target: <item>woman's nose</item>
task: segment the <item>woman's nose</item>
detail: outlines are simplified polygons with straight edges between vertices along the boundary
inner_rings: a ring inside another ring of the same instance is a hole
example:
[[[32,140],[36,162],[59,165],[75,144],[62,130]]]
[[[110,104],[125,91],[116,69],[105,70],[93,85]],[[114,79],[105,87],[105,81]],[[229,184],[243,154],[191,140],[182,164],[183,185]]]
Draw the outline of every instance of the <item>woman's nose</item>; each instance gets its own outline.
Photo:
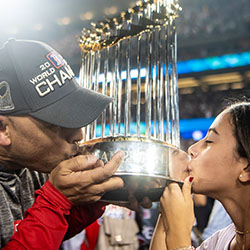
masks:
[[[197,145],[195,144],[191,145],[188,149],[188,154],[192,157],[190,158],[194,158],[197,157],[198,153],[198,151],[197,151],[195,146]]]

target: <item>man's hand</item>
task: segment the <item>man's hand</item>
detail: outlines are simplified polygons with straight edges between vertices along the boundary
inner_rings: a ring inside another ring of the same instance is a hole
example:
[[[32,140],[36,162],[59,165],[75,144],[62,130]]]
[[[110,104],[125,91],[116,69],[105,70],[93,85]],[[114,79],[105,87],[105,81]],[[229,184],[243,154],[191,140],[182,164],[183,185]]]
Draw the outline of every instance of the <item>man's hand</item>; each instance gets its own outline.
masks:
[[[123,187],[124,184],[121,178],[117,177],[112,177],[119,167],[124,157],[124,153],[120,151],[115,154],[109,162],[105,166],[102,161],[97,159],[94,155],[80,155],[62,162],[51,172],[49,179],[52,184],[72,202],[75,204],[83,204],[95,202],[101,199],[102,195],[107,191],[114,190]]]

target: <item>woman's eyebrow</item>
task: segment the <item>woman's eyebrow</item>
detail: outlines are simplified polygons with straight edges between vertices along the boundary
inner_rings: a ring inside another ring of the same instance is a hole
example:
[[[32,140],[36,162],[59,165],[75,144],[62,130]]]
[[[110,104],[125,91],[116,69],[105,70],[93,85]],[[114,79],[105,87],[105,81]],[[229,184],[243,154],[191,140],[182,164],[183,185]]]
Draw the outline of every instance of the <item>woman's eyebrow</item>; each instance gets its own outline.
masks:
[[[218,131],[214,128],[209,128],[208,132],[212,131],[213,132],[218,135],[219,135]]]

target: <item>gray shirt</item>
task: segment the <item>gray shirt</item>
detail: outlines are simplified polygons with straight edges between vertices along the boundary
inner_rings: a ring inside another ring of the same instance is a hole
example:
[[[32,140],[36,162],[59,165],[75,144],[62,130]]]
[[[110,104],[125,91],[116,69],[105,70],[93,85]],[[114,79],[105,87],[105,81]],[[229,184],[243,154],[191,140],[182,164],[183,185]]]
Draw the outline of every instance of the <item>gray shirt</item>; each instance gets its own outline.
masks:
[[[24,217],[24,212],[30,207],[31,207],[34,201],[34,194],[35,190],[42,188],[41,187],[46,181],[48,179],[48,175],[29,170],[28,169],[16,170],[17,171],[7,169],[1,166],[0,167],[0,249],[8,242],[12,235],[14,231],[14,221],[18,220],[22,220]]]
[[[208,224],[204,230],[202,236],[203,241],[205,240],[211,236],[216,232],[224,228],[230,224],[232,223],[232,221],[230,217],[221,203],[217,200],[215,200],[214,203],[209,219]]]
[[[235,235],[235,227],[233,223],[231,224],[225,228],[215,233],[201,244],[198,248],[195,249],[199,250],[228,250],[231,242]]]

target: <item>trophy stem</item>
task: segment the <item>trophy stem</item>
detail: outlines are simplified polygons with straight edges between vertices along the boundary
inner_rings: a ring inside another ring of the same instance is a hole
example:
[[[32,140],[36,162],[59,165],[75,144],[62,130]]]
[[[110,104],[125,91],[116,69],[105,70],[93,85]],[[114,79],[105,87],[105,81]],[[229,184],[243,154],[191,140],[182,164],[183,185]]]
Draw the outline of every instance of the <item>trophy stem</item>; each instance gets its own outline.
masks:
[[[169,40],[170,34],[169,29],[167,24],[167,26],[165,36],[165,47],[164,45],[165,51],[165,82],[164,80],[165,86],[165,100],[166,98],[165,105],[166,127],[169,128],[171,127],[170,120],[171,105],[170,98],[171,100],[170,91],[169,66],[170,62],[169,57],[170,57],[169,52]],[[171,144],[171,133],[170,129],[167,129],[166,134],[166,141],[170,142]]]
[[[108,61],[109,63],[109,47],[105,48],[104,67],[104,81],[102,85],[102,94],[106,95],[107,93],[108,77],[108,71],[109,67],[107,66],[109,66]],[[101,121],[102,127],[102,131],[101,136],[104,137],[105,135],[106,116],[106,112],[108,112],[105,110],[102,115],[102,123]]]
[[[124,119],[125,131],[124,135],[127,136],[129,136],[130,132],[130,128],[131,112],[131,72],[130,68],[131,50],[131,46],[130,39],[127,39],[126,44],[126,78],[125,97],[125,108]]]
[[[156,138],[157,138],[157,109],[156,94],[156,90],[157,84],[156,86],[157,68],[157,54],[156,37],[156,32],[155,30],[152,34],[152,49],[153,47],[152,52],[151,59],[153,63],[152,68],[153,69],[152,76],[152,82],[153,94],[152,98],[153,114],[153,125],[154,123],[153,130],[153,137]]]
[[[136,104],[137,102],[136,111],[136,136],[139,137],[140,135],[140,130],[141,114],[140,116],[141,108],[140,110],[141,104],[141,41],[142,43],[141,34],[137,39],[137,99]]]
[[[172,137],[172,143],[176,145],[177,146],[179,146],[180,142],[179,129],[179,109],[174,109],[173,106],[174,108],[177,103],[178,106],[178,94],[177,75],[177,67],[176,69],[177,61],[177,48],[176,44],[177,40],[177,36],[175,28],[171,25],[168,27],[172,30],[170,30],[171,34],[170,51],[171,57],[171,64],[170,62],[171,68],[171,73],[170,77],[171,77],[170,81],[171,85],[171,96],[172,96],[171,100],[171,104],[172,110],[171,109],[173,126]]]
[[[114,68],[114,73],[112,74],[112,78],[114,82],[114,92],[113,109],[113,125],[112,136],[115,136],[116,132],[117,117],[118,107],[118,84],[115,83],[119,82],[119,50],[118,46],[115,46],[114,57],[115,57]]]
[[[110,79],[108,80],[110,81],[109,84],[109,96],[112,98],[113,97],[114,87],[113,75],[114,73],[113,63],[111,62],[109,70],[110,70],[109,75],[108,75]],[[114,105],[109,105],[109,117],[108,121],[109,133],[111,135],[113,131],[113,121],[114,119],[113,114],[114,116],[113,109]],[[113,51],[111,48],[109,55],[113,57],[114,56]]]
[[[152,36],[151,32],[147,32],[146,35],[146,55],[147,59],[146,64],[146,70],[145,89],[145,113],[146,133],[146,138],[151,138],[151,100],[152,80],[152,67],[151,63],[152,43]]]
[[[99,91],[99,80],[100,68],[101,60],[101,56],[99,51],[96,51],[95,54],[95,63],[96,61],[95,70],[96,68],[95,73],[94,89],[93,90],[97,92]],[[96,129],[97,121],[95,120],[91,125],[91,130],[92,138],[96,138]]]
[[[118,48],[118,53],[119,51],[118,58],[119,65],[118,70],[118,134],[122,134],[121,128],[121,124],[122,106],[122,41],[121,41],[117,44]]]

